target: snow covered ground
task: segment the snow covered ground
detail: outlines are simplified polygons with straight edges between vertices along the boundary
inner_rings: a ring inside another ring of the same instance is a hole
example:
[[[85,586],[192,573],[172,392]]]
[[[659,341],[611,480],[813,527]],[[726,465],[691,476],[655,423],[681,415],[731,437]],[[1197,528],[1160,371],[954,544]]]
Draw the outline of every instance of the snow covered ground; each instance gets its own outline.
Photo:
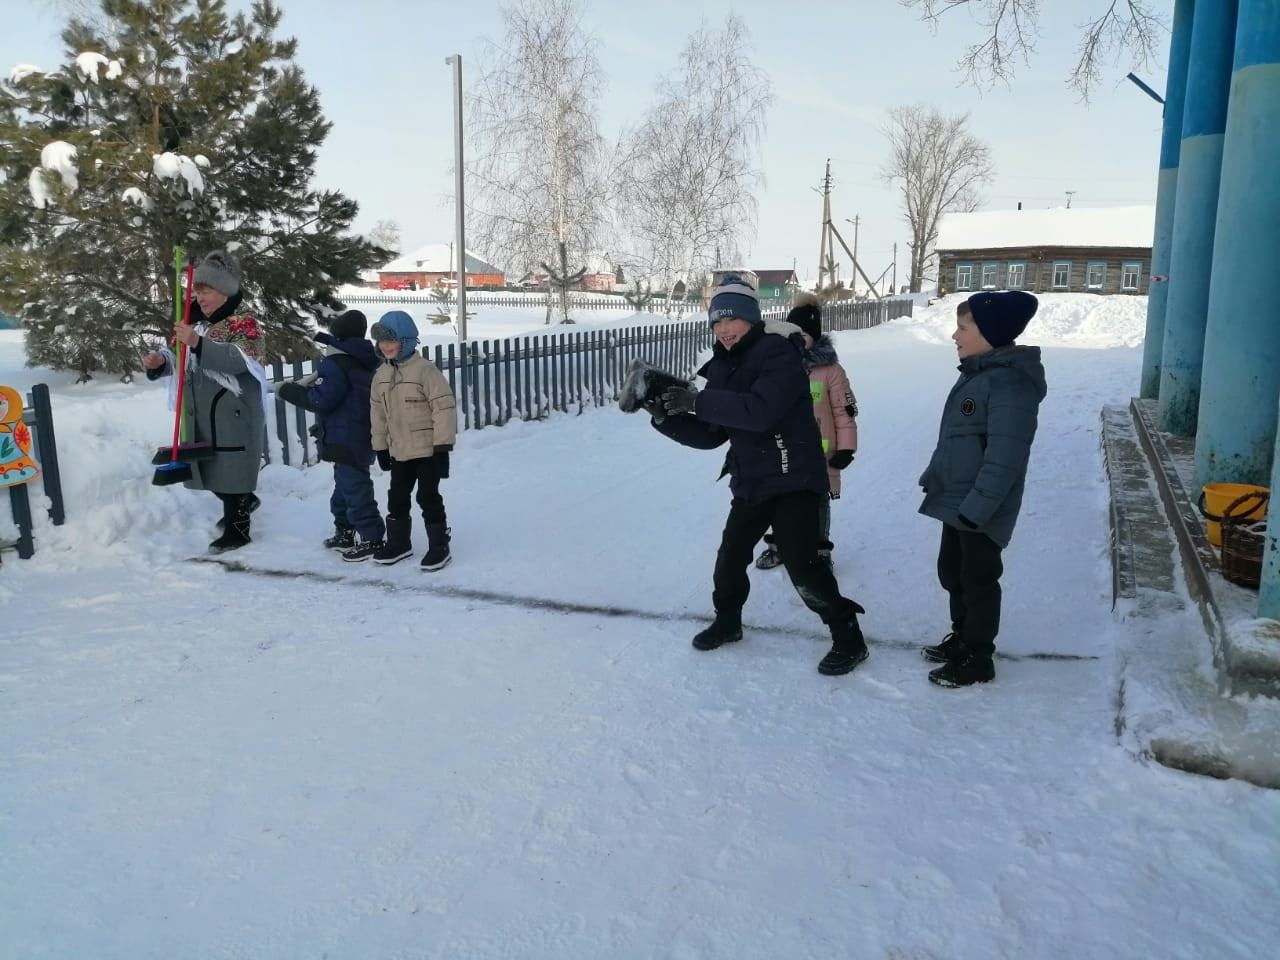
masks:
[[[837,572],[846,593],[866,605],[872,658],[848,678],[821,678],[822,632],[778,572],[755,572],[744,643],[703,655],[687,643],[709,606],[710,567],[728,503],[718,455],[677,448],[635,417],[609,409],[462,434],[445,489],[456,561],[441,573],[345,564],[317,547],[328,527],[326,471],[266,467],[252,545],[233,557],[264,571],[311,571],[309,579],[240,573],[198,562],[215,516],[213,497],[149,485],[149,453],[166,438],[163,392],[154,385],[88,384],[20,368],[20,335],[0,332],[0,383],[52,382],[68,499],[68,524],[41,528],[34,560],[5,556],[0,591],[11,634],[0,657],[0,957],[805,958],[1228,958],[1270,956],[1280,930],[1273,906],[1280,893],[1280,794],[1144,765],[1116,743],[1116,646],[1128,628],[1111,616],[1105,485],[1098,442],[1100,406],[1129,397],[1138,376],[1145,300],[1048,295],[1025,340],[1045,345],[1049,383],[1020,526],[1006,555],[1006,604],[997,681],[987,688],[945,692],[929,685],[915,647],[945,632],[945,602],[933,576],[937,524],[917,516],[916,478],[929,452],[956,358],[948,340],[954,297],[876,330],[839,334],[836,342],[860,398],[860,449],[833,517]]]

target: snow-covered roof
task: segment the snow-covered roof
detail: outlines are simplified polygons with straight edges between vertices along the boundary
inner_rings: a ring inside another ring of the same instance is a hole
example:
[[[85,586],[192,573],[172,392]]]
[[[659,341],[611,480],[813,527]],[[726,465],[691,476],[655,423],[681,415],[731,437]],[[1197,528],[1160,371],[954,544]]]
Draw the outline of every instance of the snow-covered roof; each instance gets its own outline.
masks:
[[[1144,206],[1059,208],[1039,210],[1006,210],[947,214],[941,219],[936,247],[940,250],[964,250],[1035,246],[1150,247],[1153,241],[1155,213],[1154,206]]]
[[[454,268],[451,255],[451,244],[429,244],[407,255],[397,258],[378,269],[382,273],[403,273],[414,272],[437,273],[451,273]],[[467,273],[503,273],[500,269],[487,262],[471,251],[467,251],[465,266]]]

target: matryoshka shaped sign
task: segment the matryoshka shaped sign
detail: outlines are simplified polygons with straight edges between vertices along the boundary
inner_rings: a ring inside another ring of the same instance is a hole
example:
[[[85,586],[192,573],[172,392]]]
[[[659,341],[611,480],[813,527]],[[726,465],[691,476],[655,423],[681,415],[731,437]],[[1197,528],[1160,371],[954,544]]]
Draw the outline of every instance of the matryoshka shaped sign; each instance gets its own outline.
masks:
[[[23,409],[21,395],[15,389],[0,385],[0,487],[9,487],[27,483],[39,475],[39,467],[31,456],[31,434],[23,419]]]

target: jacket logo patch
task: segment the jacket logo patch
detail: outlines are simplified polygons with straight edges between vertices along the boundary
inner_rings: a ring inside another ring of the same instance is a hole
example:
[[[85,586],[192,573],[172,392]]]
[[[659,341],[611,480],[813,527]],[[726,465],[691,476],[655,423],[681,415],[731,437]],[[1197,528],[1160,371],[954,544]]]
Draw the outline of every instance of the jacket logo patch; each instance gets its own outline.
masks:
[[[972,398],[965,398],[960,405],[960,412],[965,416],[971,416],[975,413],[976,407],[976,401]]]

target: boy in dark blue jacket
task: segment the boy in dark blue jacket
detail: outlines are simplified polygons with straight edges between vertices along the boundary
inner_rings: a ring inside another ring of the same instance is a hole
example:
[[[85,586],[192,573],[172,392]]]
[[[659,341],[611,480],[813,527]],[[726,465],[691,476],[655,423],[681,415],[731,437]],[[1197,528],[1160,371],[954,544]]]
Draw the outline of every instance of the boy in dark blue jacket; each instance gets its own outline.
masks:
[[[713,600],[715,620],[692,639],[695,649],[708,650],[742,639],[742,610],[751,588],[747,572],[757,543],[772,525],[777,551],[800,597],[829,626],[834,646],[817,668],[826,675],[846,674],[869,655],[857,618],[864,608],[842,596],[830,567],[820,558],[820,511],[829,489],[827,466],[801,351],[800,329],[786,325],[781,335],[766,333],[755,289],[736,275],[728,275],[712,293],[708,314],[716,340],[713,357],[697,372],[707,380],[704,389],[672,387],[646,405],[659,432],[687,446],[709,450],[729,442],[723,473],[729,473],[733,499],[715,563]]]
[[[993,659],[1001,606],[1002,551],[1011,538],[1021,504],[1030,449],[1037,428],[1038,408],[1047,391],[1039,347],[1015,345],[1039,305],[1034,295],[1021,291],[982,292],[972,295],[957,307],[957,328],[952,337],[957,346],[960,375],[944,406],[937,447],[919,482],[926,495],[919,511],[944,523],[937,566],[940,583],[948,593],[952,630],[941,643],[922,649],[924,658],[943,665],[929,673],[930,681],[942,687],[960,687],[994,679]]]
[[[276,389],[279,398],[317,413],[316,438],[321,459],[334,464],[334,489],[330,503],[335,526],[335,534],[324,541],[324,547],[340,552],[344,561],[359,562],[368,559],[384,544],[385,524],[376,500],[370,472],[374,459],[371,441],[370,387],[379,362],[373,343],[366,338],[368,323],[363,313],[351,309],[331,320],[328,333],[317,333],[313,339],[325,346],[325,354],[314,375],[299,382],[284,382]]]

